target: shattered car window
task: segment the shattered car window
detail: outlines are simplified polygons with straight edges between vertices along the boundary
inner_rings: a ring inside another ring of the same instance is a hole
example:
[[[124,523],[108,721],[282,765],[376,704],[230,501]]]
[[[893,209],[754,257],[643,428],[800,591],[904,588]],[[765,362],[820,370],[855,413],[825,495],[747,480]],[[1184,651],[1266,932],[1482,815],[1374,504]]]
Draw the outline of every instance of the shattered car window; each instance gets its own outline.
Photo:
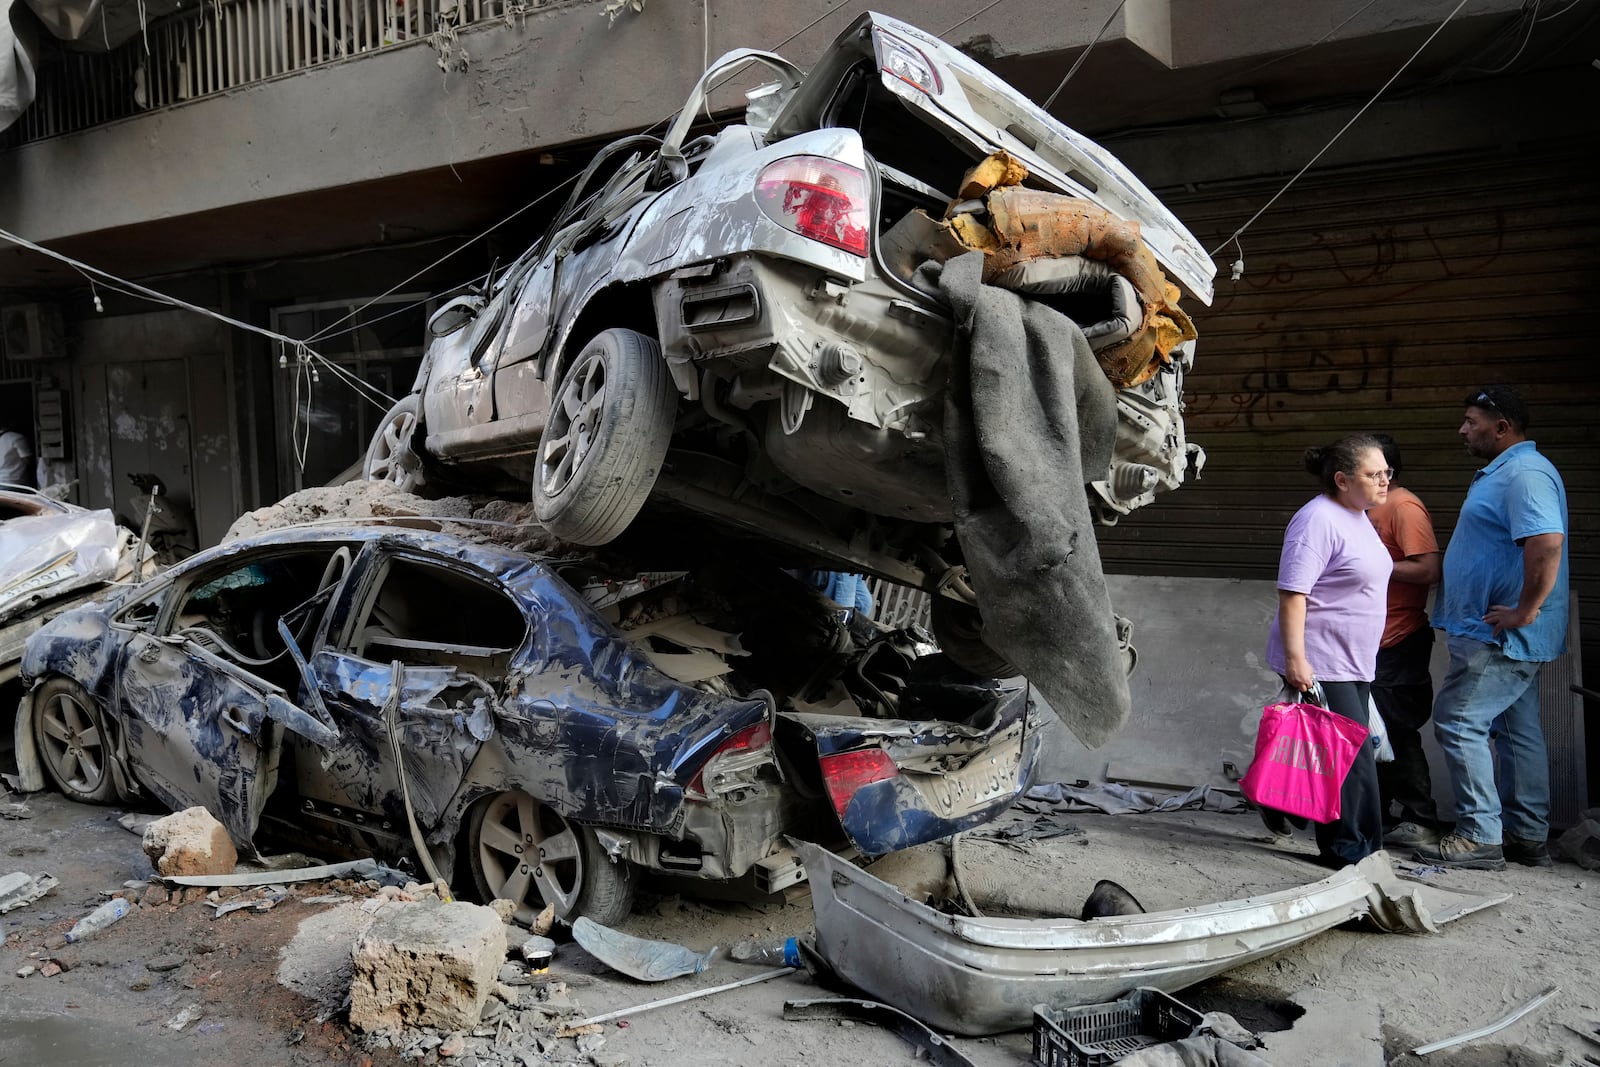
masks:
[[[394,557],[387,565],[375,588],[367,595],[357,623],[351,628],[346,644],[360,658],[385,662],[396,660],[408,665],[460,665],[478,674],[503,675],[512,652],[522,644],[528,624],[517,604],[503,591],[483,581],[432,562],[406,557]]]

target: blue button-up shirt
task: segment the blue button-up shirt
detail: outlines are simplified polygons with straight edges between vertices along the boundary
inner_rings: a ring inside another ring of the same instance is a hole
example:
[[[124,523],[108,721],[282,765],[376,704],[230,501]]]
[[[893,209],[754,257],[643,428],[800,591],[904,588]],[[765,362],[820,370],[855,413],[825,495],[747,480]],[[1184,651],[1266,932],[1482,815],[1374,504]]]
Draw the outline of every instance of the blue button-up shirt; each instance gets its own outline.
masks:
[[[1520,661],[1549,662],[1565,652],[1568,621],[1568,515],[1565,488],[1559,473],[1529,440],[1508,448],[1474,476],[1444,558],[1442,579],[1432,624],[1450,634],[1500,645],[1506,657]],[[1524,582],[1522,540],[1532,536],[1559,532],[1564,537],[1558,578],[1536,619],[1524,627],[1504,631],[1498,641],[1482,617],[1491,605],[1517,606]]]

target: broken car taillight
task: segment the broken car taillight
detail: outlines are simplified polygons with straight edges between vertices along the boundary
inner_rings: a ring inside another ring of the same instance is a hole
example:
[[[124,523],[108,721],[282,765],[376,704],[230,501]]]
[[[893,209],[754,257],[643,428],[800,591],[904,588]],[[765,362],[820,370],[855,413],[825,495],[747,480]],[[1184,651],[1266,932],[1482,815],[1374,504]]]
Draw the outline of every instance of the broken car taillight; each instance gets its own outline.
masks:
[[[688,788],[689,794],[701,797],[719,796],[751,784],[756,770],[773,762],[771,728],[769,723],[762,722],[738,731],[720,745],[695,776]]]
[[[942,90],[942,84],[935,67],[919,49],[878,29],[874,34],[880,67],[885,72],[930,95],[938,95]]]
[[[860,256],[867,256],[869,201],[867,177],[861,169],[821,157],[811,156],[794,156],[777,161],[764,168],[757,180],[756,199],[762,210],[772,220],[790,231]]]
[[[899,773],[899,768],[884,750],[877,748],[859,750],[822,756],[819,761],[824,782],[836,812],[843,817],[854,794],[864,786],[893,777]]]

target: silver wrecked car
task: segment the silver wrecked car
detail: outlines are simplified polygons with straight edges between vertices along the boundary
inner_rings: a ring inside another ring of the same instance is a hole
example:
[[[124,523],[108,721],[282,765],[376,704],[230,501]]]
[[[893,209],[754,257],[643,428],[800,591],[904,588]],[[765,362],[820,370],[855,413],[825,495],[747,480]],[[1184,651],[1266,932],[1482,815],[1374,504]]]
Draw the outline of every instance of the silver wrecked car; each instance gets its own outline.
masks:
[[[949,304],[914,278],[919,263],[1004,240],[1009,213],[986,192],[1044,193],[1085,210],[1093,234],[1116,231],[1139,270],[1094,248],[1045,247],[1046,277],[1011,279],[1027,292],[1055,292],[1098,352],[1122,352],[1160,334],[1160,358],[1118,379],[1116,449],[1102,476],[1088,478],[1091,509],[1105,523],[1177,485],[1201,456],[1185,441],[1179,405],[1182,375],[1192,357],[1193,329],[1169,329],[1180,291],[1209,303],[1214,266],[1189,231],[1105,150],[1054,120],[973,60],[913,26],[871,12],[858,18],[807,74],[770,52],[731,51],[706,70],[663,136],[630,135],[602,149],[581,175],[546,236],[481,291],[451,299],[429,321],[430,341],[415,387],[384,419],[366,455],[365,476],[412,488],[430,472],[527,479],[539,519],[560,538],[602,545],[626,529],[651,495],[840,567],[935,592],[934,630],[951,656],[993,674],[1002,662],[984,655],[976,601],[949,533],[954,508],[946,480],[944,410],[956,324]],[[744,122],[689,140],[689,130],[714,87],[750,62],[772,69],[778,80],[753,92]],[[1005,173],[974,183],[973,174],[991,163]]]

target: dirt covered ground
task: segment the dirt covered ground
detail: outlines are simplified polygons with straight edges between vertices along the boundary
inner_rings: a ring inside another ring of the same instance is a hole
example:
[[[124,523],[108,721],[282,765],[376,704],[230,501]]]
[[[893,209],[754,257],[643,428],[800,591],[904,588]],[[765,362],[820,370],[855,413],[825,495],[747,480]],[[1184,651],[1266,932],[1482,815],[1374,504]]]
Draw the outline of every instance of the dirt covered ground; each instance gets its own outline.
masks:
[[[647,986],[611,972],[569,941],[561,944],[548,976],[521,987],[476,1036],[412,1033],[395,1044],[352,1033],[337,1005],[344,962],[371,887],[314,883],[297,887],[270,912],[236,911],[216,919],[204,901],[147,903],[94,939],[64,946],[60,934],[112,892],[152,875],[136,836],[117,825],[117,810],[80,806],[51,793],[25,798],[30,818],[0,820],[0,872],[52,873],[62,884],[43,899],[0,917],[0,998],[7,1024],[0,1031],[0,1063],[230,1063],[238,1065],[439,1063],[523,1066],[554,1063],[670,1066],[918,1063],[900,1040],[866,1025],[782,1020],[784,1000],[833,995],[803,973],[606,1023],[597,1034],[556,1038],[561,1024],[750,976],[757,972],[720,954],[703,974]],[[1561,992],[1538,1012],[1493,1037],[1426,1058],[1431,1066],[1583,1064],[1600,1050],[1567,1028],[1600,1024],[1600,875],[1563,863],[1553,869],[1433,873],[1427,879],[1448,887],[1514,894],[1506,904],[1460,920],[1433,936],[1401,936],[1345,927],[1179,995],[1192,1006],[1230,1011],[1266,1038],[1265,1058],[1278,1065],[1422,1063],[1403,1050],[1481,1026],[1555,984]],[[1013,847],[977,841],[974,854],[987,877],[1017,885],[1036,884],[1066,900],[1081,899],[1099,878],[1115,878],[1152,910],[1208,902],[1310,882],[1324,873],[1309,863],[1310,840],[1274,846],[1252,816],[1181,812],[1130,816],[1066,815],[1061,836]],[[754,904],[712,901],[657,884],[622,928],[703,951],[748,937],[803,935],[813,926],[808,897]],[[1031,1051],[1027,1032],[986,1039],[956,1038],[954,1044],[980,1067],[1023,1064]],[[340,905],[304,902],[337,889],[353,899]],[[45,976],[47,959],[62,969]]]

